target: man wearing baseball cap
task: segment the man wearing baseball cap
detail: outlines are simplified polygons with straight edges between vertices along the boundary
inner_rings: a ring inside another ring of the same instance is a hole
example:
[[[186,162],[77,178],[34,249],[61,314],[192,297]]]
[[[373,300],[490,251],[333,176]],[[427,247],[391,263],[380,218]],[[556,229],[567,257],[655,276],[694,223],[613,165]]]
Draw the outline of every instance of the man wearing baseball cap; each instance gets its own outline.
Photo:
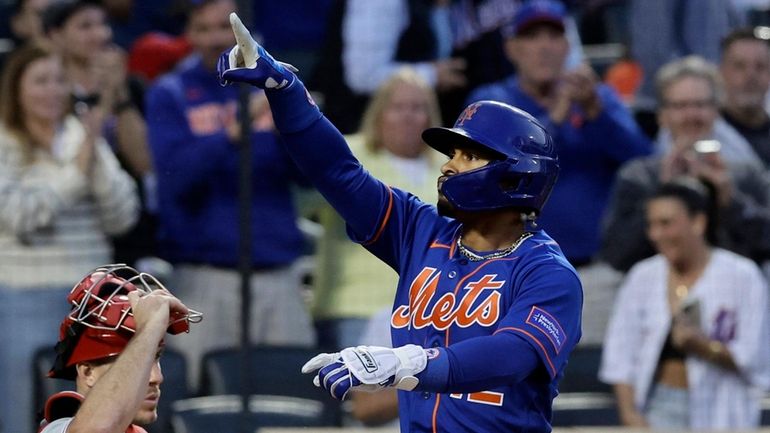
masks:
[[[570,47],[566,36],[568,13],[560,2],[549,0],[532,0],[521,7],[510,22],[501,29],[505,42],[506,55],[516,65],[517,73],[503,81],[479,88],[471,96],[468,102],[487,99],[498,100],[518,107],[534,115],[553,135],[564,167],[549,203],[549,211],[538,221],[560,244],[574,266],[590,264],[599,248],[599,224],[617,167],[626,160],[649,153],[652,147],[629,112],[610,88],[600,83],[595,73],[585,63],[569,68],[567,58]]]
[[[201,318],[200,313],[191,310],[171,294],[152,276],[122,265],[108,265],[97,269],[85,276],[71,291],[68,300],[73,307],[61,324],[59,341],[56,346],[57,357],[48,377],[75,380],[77,392],[65,391],[51,396],[46,403],[40,433],[54,433],[95,431],[146,433],[140,425],[152,423],[157,417],[157,408],[163,379],[159,362],[166,332],[176,334],[189,331],[189,322],[198,322]]]
[[[617,95],[600,81],[587,63],[571,67],[567,58],[571,46],[566,36],[570,24],[566,9],[560,2],[549,0],[532,0],[521,7],[508,24],[501,29],[505,42],[506,56],[517,66],[516,74],[500,82],[481,87],[473,92],[468,102],[490,99],[508,103],[529,112],[539,120],[553,136],[562,166],[559,181],[553,190],[547,209],[538,221],[562,247],[564,253],[586,282],[587,308],[591,308],[591,292],[597,293],[606,285],[597,283],[594,291],[593,281],[611,280],[616,277],[609,267],[594,261],[600,247],[600,223],[610,192],[617,167],[627,160],[650,153],[651,145]],[[606,321],[599,319],[592,325],[592,315],[586,314],[584,341],[600,343]]]

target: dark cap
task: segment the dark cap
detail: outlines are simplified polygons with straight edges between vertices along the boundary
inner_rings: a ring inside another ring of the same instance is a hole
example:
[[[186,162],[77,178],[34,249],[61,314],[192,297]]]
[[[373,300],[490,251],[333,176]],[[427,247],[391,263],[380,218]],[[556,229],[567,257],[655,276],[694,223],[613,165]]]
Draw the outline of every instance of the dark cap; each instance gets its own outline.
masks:
[[[510,22],[500,30],[504,37],[515,37],[532,26],[538,24],[547,24],[558,28],[564,31],[567,14],[566,10],[563,4],[557,1],[551,0],[530,0],[520,7]]]
[[[53,0],[45,10],[42,16],[44,30],[46,33],[54,29],[62,27],[74,14],[84,9],[91,7],[105,8],[100,0]]]

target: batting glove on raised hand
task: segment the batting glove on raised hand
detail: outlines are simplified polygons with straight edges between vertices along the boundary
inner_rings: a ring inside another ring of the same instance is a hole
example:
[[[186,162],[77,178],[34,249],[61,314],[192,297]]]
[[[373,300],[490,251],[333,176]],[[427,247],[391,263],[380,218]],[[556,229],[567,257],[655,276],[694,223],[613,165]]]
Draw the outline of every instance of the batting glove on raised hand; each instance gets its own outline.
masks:
[[[347,348],[337,353],[322,353],[309,360],[302,368],[302,373],[309,373],[320,370],[314,379],[314,384],[327,390],[335,399],[343,400],[352,388],[373,392],[389,386],[404,390],[411,391],[418,385],[419,381],[415,376],[426,368],[427,362],[427,356],[425,351],[422,347],[415,345],[407,345],[395,349],[383,347],[369,346],[360,346]]]
[[[220,82],[224,85],[240,82],[248,83],[263,89],[282,89],[291,85],[297,77],[293,73],[298,71],[295,67],[289,64],[277,61],[261,46],[252,38],[250,33],[234,11],[230,16],[230,22],[237,44],[231,49],[221,55],[217,65]]]

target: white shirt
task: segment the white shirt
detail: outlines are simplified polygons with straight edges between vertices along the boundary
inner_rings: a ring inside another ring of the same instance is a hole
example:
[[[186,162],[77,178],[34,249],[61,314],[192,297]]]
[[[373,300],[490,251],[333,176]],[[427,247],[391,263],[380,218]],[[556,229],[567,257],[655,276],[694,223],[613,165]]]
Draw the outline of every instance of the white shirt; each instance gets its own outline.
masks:
[[[117,159],[102,138],[95,144],[93,170],[88,178],[77,168],[75,160],[85,137],[85,131],[81,123],[70,115],[65,120],[57,133],[51,153],[36,149],[31,163],[25,163],[22,145],[11,132],[0,126],[0,284],[3,288],[20,290],[29,288],[68,287],[90,270],[111,260],[112,253],[108,235],[123,233],[132,227],[139,215],[140,205],[135,183],[120,166]]]
[[[345,74],[345,81],[351,89],[359,93],[369,94],[375,91],[393,72],[407,65],[413,67],[417,73],[431,85],[436,84],[436,71],[431,62],[407,63],[393,61],[400,36],[408,24],[409,16],[407,2],[402,0],[348,0],[342,26],[343,49],[342,58]]]
[[[65,433],[73,418],[69,417],[67,418],[61,418],[54,421],[46,425],[40,433]]]
[[[433,87],[437,82],[437,71],[432,61],[411,63],[394,61],[399,40],[410,19],[407,0],[347,0],[346,9],[342,25],[343,52],[342,57],[346,84],[357,93],[371,94],[389,77],[397,70],[405,66],[410,66]],[[441,8],[435,6],[431,16],[431,23],[438,38],[439,58],[446,58],[454,47],[462,47],[479,37],[481,33],[497,29],[511,20],[521,4],[522,0],[487,0],[476,4],[466,1]],[[566,36],[570,43],[570,50],[564,66],[569,69],[580,64],[584,59],[580,38],[573,17],[568,17],[566,21]]]
[[[767,285],[758,267],[750,260],[722,249],[715,248],[704,273],[691,289],[687,299],[698,299],[700,306],[700,327],[709,338],[722,340],[739,368],[739,373],[729,372],[698,357],[688,355],[686,362],[690,404],[690,427],[694,429],[728,429],[755,428],[759,425],[761,392],[770,387],[770,325],[768,321],[768,292]],[[634,388],[635,404],[640,411],[644,411],[660,355],[671,326],[671,317],[667,297],[668,266],[664,257],[657,255],[638,263],[631,269],[619,292],[608,328],[599,376],[602,381],[612,384],[631,384]]]

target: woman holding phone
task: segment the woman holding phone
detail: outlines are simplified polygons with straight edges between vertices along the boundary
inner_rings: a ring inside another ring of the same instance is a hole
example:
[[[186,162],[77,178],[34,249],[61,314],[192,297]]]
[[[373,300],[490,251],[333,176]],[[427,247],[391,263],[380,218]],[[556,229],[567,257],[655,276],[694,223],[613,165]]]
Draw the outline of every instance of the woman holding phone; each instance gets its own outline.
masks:
[[[614,386],[620,418],[624,425],[679,429],[750,429],[759,426],[761,392],[770,385],[770,332],[767,285],[758,267],[753,261],[723,249],[712,246],[715,223],[714,212],[715,202],[706,186],[693,178],[686,177],[662,184],[646,202],[647,235],[658,253],[631,268],[618,294],[605,340],[600,379]]]

